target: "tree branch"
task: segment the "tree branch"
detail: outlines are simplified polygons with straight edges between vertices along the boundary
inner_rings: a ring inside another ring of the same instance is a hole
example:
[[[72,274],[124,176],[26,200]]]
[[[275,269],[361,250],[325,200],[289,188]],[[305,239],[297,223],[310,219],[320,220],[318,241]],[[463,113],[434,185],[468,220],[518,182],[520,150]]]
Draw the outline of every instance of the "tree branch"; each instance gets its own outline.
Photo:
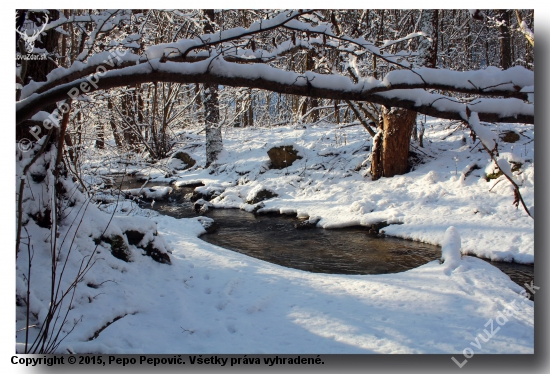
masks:
[[[365,101],[392,107],[398,107],[413,110],[430,116],[454,120],[465,120],[466,106],[473,105],[447,100],[437,100],[449,97],[426,92],[424,88],[443,89],[459,92],[479,93],[478,89],[473,88],[469,85],[464,89],[449,85],[433,83],[405,83],[386,84],[362,80],[354,85],[347,77],[335,75],[325,75],[307,72],[303,75],[263,65],[252,68],[247,65],[229,63],[219,57],[196,63],[162,63],[158,60],[149,61],[148,65],[142,64],[104,73],[88,93],[98,90],[150,82],[199,83],[211,83],[229,86],[255,88],[281,93],[337,100]],[[517,99],[486,99],[476,102],[476,110],[481,120],[489,122],[513,122],[534,123],[534,105],[525,103]],[[53,88],[41,94],[34,94],[16,104],[16,120],[17,124],[31,117],[47,105],[66,99],[70,90],[79,92],[81,84],[90,82],[83,78]],[[425,72],[438,69],[420,69]]]

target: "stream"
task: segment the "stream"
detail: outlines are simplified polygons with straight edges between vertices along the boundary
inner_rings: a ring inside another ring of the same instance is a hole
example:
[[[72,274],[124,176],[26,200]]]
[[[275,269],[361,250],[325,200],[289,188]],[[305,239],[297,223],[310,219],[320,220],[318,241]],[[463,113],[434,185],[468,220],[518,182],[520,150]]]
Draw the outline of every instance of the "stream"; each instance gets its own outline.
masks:
[[[214,232],[204,234],[200,237],[206,242],[282,266],[320,273],[345,274],[380,274],[402,272],[440,258],[442,249],[438,246],[392,237],[379,237],[368,233],[368,228],[360,226],[329,230],[317,227],[301,230],[295,229],[295,224],[301,221],[295,217],[276,214],[256,215],[237,209],[210,209],[201,215],[214,219],[218,227]],[[194,188],[188,187],[175,188],[166,201],[156,201],[152,208],[150,202],[141,202],[140,207],[154,210],[159,213],[177,218],[187,218],[200,216],[193,209],[193,203],[185,198],[186,194],[193,192]],[[522,285],[529,283],[534,279],[534,266],[511,263],[488,261],[506,274],[516,283]],[[144,184],[133,178],[124,181],[122,188],[139,188]]]

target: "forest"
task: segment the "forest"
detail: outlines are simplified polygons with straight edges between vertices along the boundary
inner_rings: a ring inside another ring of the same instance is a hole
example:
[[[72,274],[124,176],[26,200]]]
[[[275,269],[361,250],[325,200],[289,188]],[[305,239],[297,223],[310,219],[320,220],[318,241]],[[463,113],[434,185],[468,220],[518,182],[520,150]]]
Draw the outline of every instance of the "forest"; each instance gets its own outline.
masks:
[[[16,22],[16,352],[49,354],[236,353],[251,354],[310,353],[454,353],[448,364],[463,367],[477,353],[534,353],[534,154],[534,9],[179,9],[17,9]],[[498,335],[486,333],[488,320],[502,327]]]

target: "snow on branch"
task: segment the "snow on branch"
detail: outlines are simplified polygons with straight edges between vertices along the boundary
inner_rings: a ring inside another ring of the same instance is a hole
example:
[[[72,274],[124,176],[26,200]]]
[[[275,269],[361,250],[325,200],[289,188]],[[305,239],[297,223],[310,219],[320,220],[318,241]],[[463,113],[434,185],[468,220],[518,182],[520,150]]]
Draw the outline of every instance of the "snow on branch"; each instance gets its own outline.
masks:
[[[496,143],[497,138],[495,134],[487,128],[481,125],[478,114],[479,113],[473,112],[469,115],[468,121],[470,129],[475,133],[482,143],[490,152],[492,155],[497,149],[497,141]]]
[[[364,77],[355,87],[360,87],[364,94],[401,89],[432,89],[486,96],[497,96],[527,100],[534,90],[534,73],[520,66],[516,66],[504,71],[494,67],[489,67],[482,70],[461,72],[444,69],[435,69],[425,68],[406,70],[396,70],[388,73],[384,79],[380,81],[372,77]],[[69,68],[58,68],[49,73],[46,82],[31,82],[22,89],[21,100],[35,93],[42,93],[54,87],[94,74],[99,67],[105,70],[112,70],[133,66],[138,63],[141,57],[130,52],[104,52],[91,56],[86,64],[77,61]],[[329,80],[337,77],[344,88],[348,89],[352,83],[347,77],[334,74],[330,75],[310,73],[315,75],[316,83],[311,82],[314,87],[321,80]],[[241,66],[237,68],[238,64],[233,64],[235,68],[228,66],[227,71],[249,69],[251,73],[258,70],[257,66],[251,65],[247,67]],[[266,67],[272,71],[269,75],[275,76],[277,71],[282,74],[290,72],[272,67]],[[290,45],[286,44],[280,46],[276,53],[281,53],[285,50],[291,50]],[[229,64],[232,58],[223,56],[224,63]],[[265,59],[273,58],[276,54],[268,54]],[[510,112],[509,107],[502,107],[505,111]],[[292,81],[296,80],[296,72]],[[154,61],[141,64],[146,65]],[[246,77],[246,73],[240,75]],[[238,61],[243,62],[246,58]]]
[[[339,36],[334,33],[330,24],[326,23],[321,23],[316,26],[296,20],[293,20],[284,24],[283,27],[290,30],[299,31],[323,35],[343,42],[349,43],[364,50],[363,53],[370,53],[387,62],[406,69],[410,68],[410,64],[406,61],[400,61],[403,56],[386,55],[371,41],[367,41],[364,37],[352,38],[346,35]],[[351,53],[354,49],[347,50]]]
[[[299,11],[292,11],[282,12],[273,18],[266,20],[262,20],[255,22],[248,28],[238,27],[226,30],[223,30],[213,34],[205,34],[193,39],[183,39],[176,42],[160,44],[148,47],[145,51],[144,57],[147,59],[166,58],[172,57],[172,58],[181,56],[186,57],[188,53],[195,49],[207,47],[242,38],[259,33],[275,29],[281,26],[297,17],[310,12],[301,10]]]
[[[395,44],[400,42],[409,40],[418,37],[427,37],[427,36],[424,32],[420,31],[412,33],[411,33],[401,38],[393,40],[384,40],[383,44],[380,46],[380,50],[387,48]]]
[[[128,11],[120,12],[118,10],[114,11],[105,11],[99,14],[77,15],[73,14],[68,17],[65,16],[63,12],[59,12],[59,18],[48,23],[44,30],[46,32],[52,29],[55,29],[66,24],[73,23],[104,23],[104,27],[102,31],[110,30],[120,23],[121,21],[130,20],[131,18],[131,13]],[[110,22],[106,23],[107,20],[117,13],[119,14]]]
[[[488,96],[497,96],[514,97],[527,100],[527,95],[521,92],[522,88],[529,87],[534,84],[534,72],[520,66],[516,66],[504,71],[495,67],[491,67],[481,70],[463,72],[444,69],[421,68],[408,70],[394,70],[387,74],[382,83],[388,87],[399,88],[426,88],[448,90],[458,92]]]
[[[533,48],[535,45],[535,39],[534,32],[529,28],[527,24],[522,18],[520,12],[516,8],[515,12],[517,19],[519,27],[519,29],[521,32],[532,46]]]
[[[356,84],[345,76],[333,74],[326,75],[309,72],[301,74],[261,64],[250,65],[226,62],[220,55],[201,62],[187,63],[162,62],[158,59],[125,68],[97,73],[92,80],[88,77],[75,80],[55,87],[42,93],[35,93],[16,104],[17,118],[18,123],[31,117],[47,105],[66,99],[70,91],[79,90],[82,84],[86,85],[87,92],[112,88],[127,85],[157,81],[162,82],[189,83],[213,83],[236,87],[258,88],[280,93],[339,100],[367,101],[392,107],[397,107],[414,110],[423,114],[446,119],[464,120],[468,106],[474,107],[481,120],[493,122],[515,122],[534,123],[534,106],[516,98],[500,99],[481,99],[473,103],[465,104],[443,95],[434,94],[420,88],[437,88],[425,83],[398,83],[389,85],[371,77],[360,79]],[[450,85],[447,90],[463,92],[460,88]],[[472,89],[471,93],[479,93],[478,89]],[[445,76],[445,71],[439,71],[440,75]],[[394,89],[403,86],[409,89]],[[439,89],[445,85],[436,85]]]

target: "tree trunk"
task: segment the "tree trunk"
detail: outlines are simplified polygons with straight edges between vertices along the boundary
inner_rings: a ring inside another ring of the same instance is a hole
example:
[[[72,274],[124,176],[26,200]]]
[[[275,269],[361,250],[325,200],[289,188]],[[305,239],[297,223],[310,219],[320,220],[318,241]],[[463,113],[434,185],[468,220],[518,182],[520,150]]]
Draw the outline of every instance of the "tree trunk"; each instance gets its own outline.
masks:
[[[195,84],[195,92],[196,98],[195,102],[196,104],[195,108],[197,112],[199,112],[201,108],[202,104],[202,99],[200,94],[200,86],[199,84]]]
[[[112,99],[110,98],[109,97],[107,106],[109,113],[109,121],[117,147],[120,149],[122,148],[122,142],[116,126],[113,114],[113,108]]]
[[[304,116],[306,115],[308,108],[308,98],[304,98],[302,102],[301,109],[301,114],[302,122],[306,122],[306,118]]]
[[[415,125],[417,113],[411,110],[394,108],[389,109],[384,106],[382,110],[383,120],[383,125],[382,134],[377,135],[381,139],[375,139],[373,150],[372,162],[378,164],[372,164],[371,168],[372,180],[378,179],[382,176],[389,177],[406,173],[408,169],[408,156],[412,131]],[[420,28],[429,38],[423,38],[419,44],[418,53],[415,63],[416,67],[426,67],[435,68],[437,64],[438,22],[438,9],[426,9],[422,11],[420,22]],[[381,144],[376,144],[376,141],[381,142]]]
[[[217,158],[218,155],[223,148],[221,128],[219,122],[220,115],[219,112],[218,85],[209,83],[210,84],[204,84],[204,96],[205,120],[206,146],[206,167],[210,166]],[[213,23],[215,19],[215,14],[213,9],[207,9],[204,12],[208,19],[203,28],[203,31],[207,33],[214,33]]]
[[[252,127],[254,126],[254,109],[253,111],[254,105],[254,101],[252,96],[250,93],[250,104],[248,108],[248,125]]]
[[[249,106],[248,101],[247,99],[243,101],[241,106],[242,112],[241,116],[242,118],[242,126],[244,127],[248,127],[248,121],[249,119],[247,106],[248,104]]]
[[[318,102],[317,98],[306,98],[303,108],[302,115],[306,114],[308,110],[318,107]],[[306,55],[305,62],[305,71],[314,71],[315,63],[313,57],[314,55],[312,51],[308,51]],[[319,120],[319,115],[318,110],[313,110],[310,114],[311,122],[315,123]],[[305,118],[302,121],[307,122]]]
[[[74,165],[76,166],[77,160],[76,161],[76,156],[74,150],[74,145],[72,141],[70,134],[66,133],[65,132],[64,137],[65,143],[67,147],[69,158],[73,164]]]
[[[431,39],[425,38],[421,39],[418,49],[418,55],[416,61],[416,65],[419,67],[426,67],[435,68],[437,64],[438,27],[438,9],[423,9],[420,21],[420,29]]]
[[[423,148],[424,147],[423,143],[423,139],[425,130],[425,126],[423,122],[422,122],[419,136],[418,141],[419,139],[419,147]]]
[[[125,94],[122,99],[122,112],[126,120],[124,124],[123,135],[127,146],[130,151],[136,152],[139,148],[139,140],[136,131],[140,131],[139,130],[136,125],[135,120],[135,116],[133,104],[132,99],[132,94]]]
[[[382,153],[383,129],[379,127],[377,134],[373,138],[373,145],[371,155],[371,175],[373,181],[377,180],[383,176]]]
[[[96,137],[95,148],[102,149],[104,149],[104,126],[102,122],[98,122],[98,124],[96,126]]]
[[[416,112],[404,109],[396,108],[389,109],[383,106],[382,112],[383,122],[376,135],[373,140],[373,145],[371,167],[372,180],[376,180],[383,176],[390,177],[406,173],[408,169],[408,158],[411,134],[416,120]]]
[[[210,166],[216,159],[223,147],[221,129],[219,125],[219,111],[218,90],[218,86],[215,84],[205,84],[204,89],[205,99],[204,97],[205,117],[206,147],[206,167]]]
[[[391,177],[406,173],[408,168],[408,158],[411,134],[416,118],[417,113],[409,110],[396,108],[388,109],[383,106],[383,137],[381,154],[383,174],[384,177]]]
[[[509,26],[510,24],[510,15],[508,10],[497,10],[497,19],[499,22],[498,30],[499,30],[500,56],[500,64],[502,69],[506,70],[512,66],[511,55],[511,43]]]
[[[246,121],[246,126],[244,127],[252,126],[250,127],[254,126],[254,117],[253,106],[254,102],[253,98],[252,91],[250,88],[248,91],[248,97],[246,101],[246,103],[248,106],[245,113]]]

